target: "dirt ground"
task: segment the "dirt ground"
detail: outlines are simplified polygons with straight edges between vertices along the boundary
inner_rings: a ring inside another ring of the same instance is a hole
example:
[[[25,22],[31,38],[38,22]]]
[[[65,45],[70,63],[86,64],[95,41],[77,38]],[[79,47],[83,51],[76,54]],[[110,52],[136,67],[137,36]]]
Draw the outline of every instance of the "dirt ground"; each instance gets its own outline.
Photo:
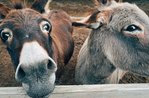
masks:
[[[89,33],[88,34],[89,30],[88,29],[84,29],[74,28],[73,36],[75,44],[75,47],[73,55],[70,61],[65,67],[61,76],[58,80],[57,78],[57,84],[64,84],[62,85],[71,84],[76,84],[74,80],[74,71],[77,59],[77,56],[80,49],[82,45]],[[15,81],[14,77],[14,73],[11,61],[9,56],[5,48],[0,41],[0,86],[19,86],[20,84]],[[50,4],[50,9],[62,9],[66,11],[66,12],[72,16],[86,16],[94,10],[95,8],[94,4],[90,3],[92,2],[79,3],[81,2],[76,3],[72,2],[64,2],[64,0],[60,1],[62,2],[57,2],[55,1]],[[134,75],[130,73],[127,73],[123,78],[120,83],[144,83],[149,82],[147,78],[142,77]]]

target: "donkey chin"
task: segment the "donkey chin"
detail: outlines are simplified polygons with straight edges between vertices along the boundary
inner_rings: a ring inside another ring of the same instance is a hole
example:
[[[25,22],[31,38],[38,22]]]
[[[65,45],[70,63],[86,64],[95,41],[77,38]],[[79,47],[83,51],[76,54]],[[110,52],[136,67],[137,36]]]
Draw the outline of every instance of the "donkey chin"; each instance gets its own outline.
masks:
[[[54,82],[55,78],[55,74],[53,74],[53,75],[49,77],[49,81],[47,80],[41,79],[34,81],[27,81],[30,83],[22,83],[22,85],[25,90],[30,97],[35,98],[48,98],[53,91],[55,87]],[[54,81],[51,81],[52,80]]]

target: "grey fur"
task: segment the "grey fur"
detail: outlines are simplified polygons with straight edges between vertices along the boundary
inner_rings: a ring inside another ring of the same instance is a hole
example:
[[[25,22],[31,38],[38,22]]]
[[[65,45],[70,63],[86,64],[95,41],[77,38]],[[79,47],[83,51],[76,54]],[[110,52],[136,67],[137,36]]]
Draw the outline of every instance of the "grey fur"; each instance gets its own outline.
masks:
[[[108,22],[97,29],[93,29],[83,45],[79,53],[76,69],[76,73],[75,75],[76,81],[80,84],[86,84],[107,83],[118,83],[119,80],[124,74],[127,71],[143,76],[149,76],[149,17],[140,9],[134,4],[124,3],[117,3],[111,0],[111,4],[102,8],[98,9],[102,12],[110,9],[112,13],[108,16],[109,20]],[[139,33],[143,33],[145,35],[142,37],[139,35],[134,36],[136,34],[129,34],[133,36],[131,36],[127,35],[124,29],[128,26],[132,25],[132,24],[136,25],[141,29]],[[100,15],[96,21],[96,22],[100,22],[98,21],[100,17]],[[119,69],[123,71],[118,72]],[[114,79],[116,80],[118,81],[114,81]]]

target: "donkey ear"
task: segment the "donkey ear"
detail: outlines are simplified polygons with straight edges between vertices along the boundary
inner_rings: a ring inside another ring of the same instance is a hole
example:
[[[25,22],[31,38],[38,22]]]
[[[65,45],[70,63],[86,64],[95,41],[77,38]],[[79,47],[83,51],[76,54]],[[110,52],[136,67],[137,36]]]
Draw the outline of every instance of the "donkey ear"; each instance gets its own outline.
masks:
[[[91,29],[96,29],[102,26],[102,23],[99,22],[87,24],[85,23],[76,22],[72,22],[72,26],[77,27],[83,27]]]
[[[94,0],[94,2],[96,6],[100,6],[104,4],[104,6],[107,2],[107,0]]]
[[[98,6],[109,5],[113,2],[121,2],[123,0],[94,0],[95,5]]]
[[[31,8],[41,13],[44,13],[45,11],[45,7],[49,5],[49,3],[53,0],[34,0],[36,1],[32,4]]]
[[[97,11],[87,17],[82,20],[75,22],[72,23],[72,26],[79,27],[84,27],[92,29],[97,29],[101,27],[103,25],[108,24],[111,18],[112,12],[112,10],[108,9],[107,10],[100,12],[101,11]]]
[[[123,0],[97,0],[97,1],[102,3],[103,4],[111,3],[112,1],[121,2]]]
[[[10,10],[11,9],[6,6],[0,3],[0,22],[4,19],[9,12]]]
[[[114,0],[117,2],[122,2],[124,0]]]
[[[82,20],[76,22],[72,22],[72,26],[79,27],[84,27],[92,29],[96,29],[100,27],[102,24],[101,22],[96,22],[98,14],[101,12],[97,10],[98,11],[96,11],[92,14],[88,16]]]

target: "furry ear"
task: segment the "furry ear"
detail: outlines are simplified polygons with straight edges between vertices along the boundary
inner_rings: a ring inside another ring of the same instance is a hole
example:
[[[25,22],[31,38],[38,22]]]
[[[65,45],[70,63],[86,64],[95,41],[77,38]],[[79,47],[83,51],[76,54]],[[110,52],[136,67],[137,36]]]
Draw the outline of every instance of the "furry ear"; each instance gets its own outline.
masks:
[[[4,19],[9,12],[10,10],[11,9],[6,6],[2,4],[0,4],[0,22]]]
[[[32,4],[31,8],[41,13],[47,12],[45,10],[45,7],[49,5],[49,3],[53,0],[34,0],[36,1]]]
[[[107,24],[109,23],[107,22],[109,22],[111,18],[112,12],[110,9],[109,9],[102,11],[103,12],[96,10],[98,11],[96,11],[92,14],[82,20],[75,22],[72,23],[72,26],[79,27],[84,27],[92,29],[97,29],[101,27],[102,25]]]
[[[102,26],[102,22],[101,24],[100,22],[87,24],[78,22],[72,22],[72,26],[77,27],[83,27],[91,29],[96,29]]]
[[[114,1],[118,2],[122,2],[122,0],[94,0],[95,5],[98,6],[109,5],[113,2],[112,1],[116,2]]]
[[[75,22],[72,23],[72,26],[79,27],[84,27],[92,29],[95,29],[99,28],[102,24],[101,22],[96,22],[97,17],[100,12],[101,11],[96,10],[98,11],[96,11],[92,14],[88,16],[82,20]]]

